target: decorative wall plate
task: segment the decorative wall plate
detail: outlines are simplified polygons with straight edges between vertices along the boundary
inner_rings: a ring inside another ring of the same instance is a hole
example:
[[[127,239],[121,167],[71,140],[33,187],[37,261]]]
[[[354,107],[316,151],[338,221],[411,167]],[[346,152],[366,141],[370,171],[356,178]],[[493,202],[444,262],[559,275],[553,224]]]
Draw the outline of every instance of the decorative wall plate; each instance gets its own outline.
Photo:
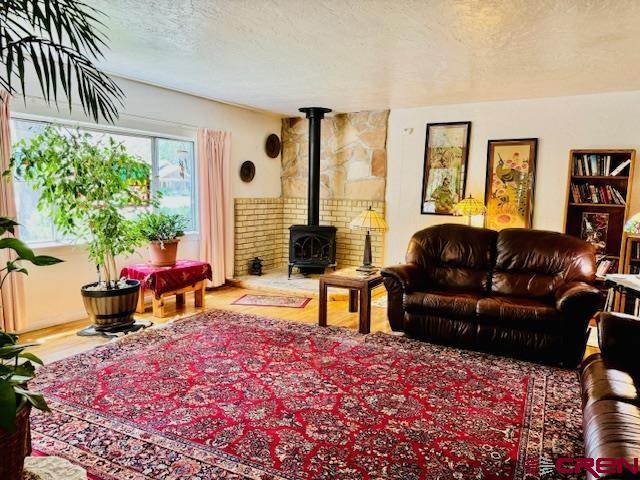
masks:
[[[241,180],[248,183],[252,181],[255,175],[255,164],[251,161],[246,161],[242,163],[240,170],[240,176]]]
[[[279,137],[275,134],[270,134],[266,140],[265,146],[265,150],[267,154],[270,158],[274,158],[278,157],[281,151],[281,142]]]

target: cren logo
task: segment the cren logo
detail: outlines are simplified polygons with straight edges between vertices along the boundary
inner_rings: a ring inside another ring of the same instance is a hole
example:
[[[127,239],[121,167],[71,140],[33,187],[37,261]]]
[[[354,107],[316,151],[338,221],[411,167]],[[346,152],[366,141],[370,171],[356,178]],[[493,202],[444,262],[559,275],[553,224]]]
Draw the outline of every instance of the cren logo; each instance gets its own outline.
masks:
[[[590,473],[593,478],[600,478],[600,475],[631,473],[635,475],[640,471],[639,458],[630,459],[630,461],[624,458],[595,458],[573,457],[564,457],[556,459],[554,467],[557,473],[563,474],[584,473]],[[542,458],[540,471],[542,476]]]

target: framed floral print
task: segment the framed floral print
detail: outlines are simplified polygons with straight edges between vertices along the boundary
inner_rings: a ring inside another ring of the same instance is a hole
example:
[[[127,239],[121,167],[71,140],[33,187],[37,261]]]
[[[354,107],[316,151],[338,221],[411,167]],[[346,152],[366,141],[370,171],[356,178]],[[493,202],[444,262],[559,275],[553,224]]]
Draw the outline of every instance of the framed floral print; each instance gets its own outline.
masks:
[[[485,227],[496,230],[507,228],[530,228],[532,224],[536,158],[537,150],[537,137],[527,139],[499,140],[489,140],[487,154],[487,170],[485,194],[485,203],[487,210],[485,217]]]
[[[421,210],[421,214],[453,215],[455,204],[464,198],[471,122],[428,123],[427,126],[424,160]]]

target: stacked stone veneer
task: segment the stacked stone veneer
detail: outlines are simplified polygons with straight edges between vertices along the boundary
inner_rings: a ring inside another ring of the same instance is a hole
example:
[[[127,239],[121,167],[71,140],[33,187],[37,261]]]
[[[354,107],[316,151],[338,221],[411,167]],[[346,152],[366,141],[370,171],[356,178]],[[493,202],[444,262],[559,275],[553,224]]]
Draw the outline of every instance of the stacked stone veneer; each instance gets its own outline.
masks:
[[[385,197],[387,156],[386,151],[387,125],[389,110],[338,114],[325,118],[321,124],[320,181],[320,197],[328,199],[340,199],[384,201]],[[306,197],[308,186],[308,119],[298,118],[282,119],[282,190],[284,198],[295,198]]]
[[[235,199],[235,276],[247,275],[250,261],[256,256],[262,258],[264,271],[269,271],[286,268],[288,261],[289,227],[294,224],[307,224],[307,198],[278,198],[248,199]],[[384,201],[351,200],[347,199],[322,199],[320,203],[320,224],[336,226],[337,230],[337,262],[339,268],[361,265],[364,246],[365,232],[353,231],[348,228],[349,222],[370,205],[384,217],[385,211]],[[372,249],[374,264],[382,265],[384,253],[384,233],[372,232]]]

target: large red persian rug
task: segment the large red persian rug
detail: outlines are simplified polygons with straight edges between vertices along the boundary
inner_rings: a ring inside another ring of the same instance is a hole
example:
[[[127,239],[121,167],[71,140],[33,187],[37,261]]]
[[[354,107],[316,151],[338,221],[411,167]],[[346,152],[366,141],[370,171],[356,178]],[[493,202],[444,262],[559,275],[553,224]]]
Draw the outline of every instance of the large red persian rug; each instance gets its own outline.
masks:
[[[212,311],[173,323],[164,328],[145,331],[42,368],[33,386],[43,390],[54,413],[33,415],[33,448],[77,462],[100,479],[196,479],[403,479],[539,479],[539,460],[582,455],[578,381],[574,372],[514,360],[438,346],[384,334],[364,335],[336,328],[325,328],[221,311]]]

